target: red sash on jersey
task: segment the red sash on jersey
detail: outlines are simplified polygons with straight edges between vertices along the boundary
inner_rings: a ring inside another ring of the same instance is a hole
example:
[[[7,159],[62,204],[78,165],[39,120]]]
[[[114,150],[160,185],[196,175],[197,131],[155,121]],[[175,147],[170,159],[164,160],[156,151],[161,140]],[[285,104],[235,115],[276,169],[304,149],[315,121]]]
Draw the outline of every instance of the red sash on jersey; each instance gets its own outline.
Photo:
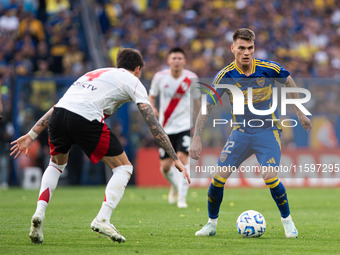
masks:
[[[170,117],[174,111],[179,102],[183,96],[188,90],[190,86],[191,82],[189,78],[187,76],[180,84],[172,98],[167,108],[164,113],[164,117],[163,126],[164,128],[166,124]]]

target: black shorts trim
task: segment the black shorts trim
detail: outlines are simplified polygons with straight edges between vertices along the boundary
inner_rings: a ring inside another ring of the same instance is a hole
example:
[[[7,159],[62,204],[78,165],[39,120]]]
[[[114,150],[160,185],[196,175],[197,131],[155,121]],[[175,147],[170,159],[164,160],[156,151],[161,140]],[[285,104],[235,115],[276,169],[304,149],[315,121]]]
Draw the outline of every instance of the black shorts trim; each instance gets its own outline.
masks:
[[[178,152],[182,152],[188,155],[190,144],[190,130],[186,130],[188,131],[184,131],[177,134],[174,134],[168,135],[172,145],[174,148],[176,153]],[[171,157],[165,152],[163,148],[159,148],[160,159],[164,159],[169,158]]]

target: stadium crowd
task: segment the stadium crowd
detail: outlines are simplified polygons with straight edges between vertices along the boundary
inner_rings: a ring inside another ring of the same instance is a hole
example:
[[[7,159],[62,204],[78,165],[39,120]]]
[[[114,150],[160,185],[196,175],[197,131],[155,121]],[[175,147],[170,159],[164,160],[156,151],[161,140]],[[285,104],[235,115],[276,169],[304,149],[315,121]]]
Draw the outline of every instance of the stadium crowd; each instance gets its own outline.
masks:
[[[120,48],[132,47],[140,50],[146,63],[142,73],[143,82],[148,88],[152,76],[166,65],[167,50],[175,46],[182,47],[187,53],[187,66],[201,77],[212,77],[223,67],[234,59],[229,49],[232,42],[232,32],[238,27],[249,27],[257,34],[255,57],[277,61],[292,73],[293,77],[318,78],[340,78],[340,6],[337,0],[288,0],[284,1],[276,0],[149,0],[93,0],[91,2],[101,33],[103,54],[108,55],[112,65],[115,65],[115,56]],[[64,0],[0,0],[0,79],[4,118],[0,122],[1,135],[0,140],[0,157],[1,167],[0,184],[8,182],[8,171],[10,164],[8,157],[9,142],[15,137],[12,118],[13,105],[18,104],[20,133],[27,132],[33,122],[57,101],[56,81],[50,80],[42,84],[40,79],[31,82],[20,98],[21,102],[15,102],[13,95],[15,81],[18,76],[27,76],[35,78],[47,78],[55,76],[77,76],[87,71],[91,61],[84,36],[78,1]],[[323,90],[319,89],[320,84],[316,84],[310,88],[315,96],[311,103],[313,114],[332,114],[338,117],[340,113],[339,101],[340,86],[330,86]],[[131,135],[130,140],[134,147],[155,145],[147,128],[141,127],[141,119],[131,106]],[[38,159],[42,150],[46,154],[48,149],[45,136],[32,152],[37,154],[33,158]],[[222,140],[217,132],[208,135],[212,145]],[[25,164],[40,164],[36,162],[21,162]],[[116,132],[121,132],[121,128],[115,128]],[[331,124],[336,125],[337,119]]]

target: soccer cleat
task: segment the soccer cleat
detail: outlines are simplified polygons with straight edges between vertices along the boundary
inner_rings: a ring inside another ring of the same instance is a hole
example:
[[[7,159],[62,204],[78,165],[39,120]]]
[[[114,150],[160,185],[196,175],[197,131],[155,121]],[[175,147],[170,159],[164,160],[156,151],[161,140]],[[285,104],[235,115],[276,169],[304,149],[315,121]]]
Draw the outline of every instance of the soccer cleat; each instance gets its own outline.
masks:
[[[291,217],[287,218],[281,218],[282,223],[285,231],[285,234],[286,238],[297,238],[298,236],[298,232],[293,221],[292,221]]]
[[[187,208],[188,206],[185,200],[180,200],[180,198],[177,202],[177,207],[180,208]]]
[[[116,241],[120,243],[126,241],[125,237],[122,236],[114,226],[114,225],[109,223],[105,221],[100,221],[96,218],[92,221],[91,226],[92,230],[106,236],[114,242]]]
[[[172,185],[171,184],[168,196],[168,200],[169,204],[175,204],[177,200],[177,192],[174,186]]]
[[[33,244],[39,244],[41,245],[43,241],[43,226],[44,216],[40,214],[36,213],[32,216],[30,231],[29,236]]]
[[[216,226],[210,223],[207,223],[206,225],[202,227],[202,229],[196,232],[195,235],[196,236],[215,236],[216,234]]]
[[[178,201],[177,203],[177,207],[180,208],[188,208],[188,204],[185,202]]]

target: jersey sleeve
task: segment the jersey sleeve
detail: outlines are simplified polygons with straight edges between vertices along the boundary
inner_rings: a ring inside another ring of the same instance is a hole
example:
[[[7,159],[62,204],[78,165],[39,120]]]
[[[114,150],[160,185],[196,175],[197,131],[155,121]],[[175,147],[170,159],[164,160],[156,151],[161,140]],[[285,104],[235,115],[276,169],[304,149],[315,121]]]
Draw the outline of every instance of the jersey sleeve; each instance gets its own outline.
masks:
[[[280,82],[285,83],[287,79],[287,78],[290,74],[290,72],[285,69],[279,64],[275,62],[271,61],[271,62],[279,67],[279,72],[277,73],[276,71],[276,79]]]
[[[150,105],[149,99],[147,93],[147,92],[143,84],[142,84],[139,79],[136,84],[133,86],[126,86],[126,91],[134,102],[137,104],[140,103],[146,103]]]
[[[151,84],[150,88],[149,93],[151,96],[156,97],[159,95],[159,87],[158,83],[159,79],[159,75],[156,73],[153,78]]]

